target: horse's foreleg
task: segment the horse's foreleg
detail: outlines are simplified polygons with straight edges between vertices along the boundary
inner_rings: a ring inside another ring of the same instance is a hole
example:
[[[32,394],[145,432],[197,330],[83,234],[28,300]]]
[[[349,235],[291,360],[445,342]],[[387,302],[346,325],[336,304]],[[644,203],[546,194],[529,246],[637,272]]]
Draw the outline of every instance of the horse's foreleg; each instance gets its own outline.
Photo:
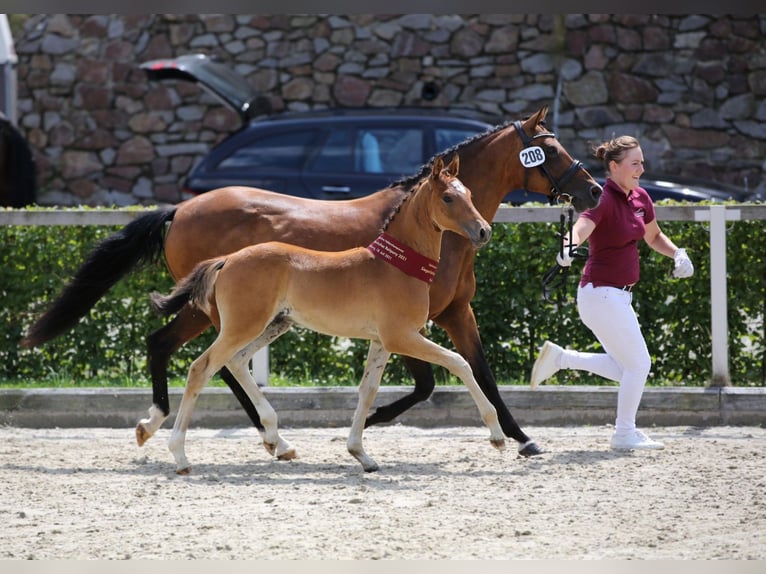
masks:
[[[524,456],[531,456],[538,455],[544,452],[520,427],[503,401],[496,382],[486,359],[480,337],[476,320],[470,305],[454,305],[443,312],[435,321],[440,326],[444,328],[454,345],[457,352],[466,359],[480,388],[497,411],[499,421],[505,435],[516,440],[519,444],[518,452]]]
[[[505,437],[499,423],[496,409],[482,391],[473,375],[470,365],[462,356],[455,352],[447,350],[416,332],[411,337],[404,339],[398,339],[395,344],[399,352],[406,352],[410,355],[425,361],[443,366],[460,379],[465,384],[478,408],[482,419],[490,431],[490,442],[497,448],[501,450],[505,448]]]
[[[146,441],[154,435],[170,414],[167,374],[170,356],[186,342],[196,337],[210,326],[210,321],[205,314],[190,307],[185,307],[167,324],[147,337],[147,351],[153,391],[153,403],[149,410],[149,417],[139,421],[136,428],[136,438],[138,446],[142,446]]]
[[[365,426],[365,419],[373,403],[379,387],[383,372],[390,355],[379,341],[371,341],[369,348],[363,376],[359,389],[358,403],[354,415],[347,443],[348,450],[362,465],[366,473],[376,471],[380,468],[377,463],[365,453],[363,446],[363,430]]]
[[[435,380],[432,365],[418,359],[403,355],[402,359],[407,369],[414,376],[415,386],[413,392],[387,405],[380,406],[366,419],[365,428],[376,424],[388,422],[420,402],[427,400],[431,395],[435,387]]]

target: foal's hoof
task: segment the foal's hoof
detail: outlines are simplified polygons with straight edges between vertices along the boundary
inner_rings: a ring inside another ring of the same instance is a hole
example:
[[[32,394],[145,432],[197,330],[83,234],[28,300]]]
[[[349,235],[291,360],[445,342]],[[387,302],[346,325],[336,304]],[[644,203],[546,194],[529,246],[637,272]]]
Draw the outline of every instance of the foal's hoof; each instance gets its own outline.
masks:
[[[518,452],[521,455],[525,457],[537,456],[545,453],[545,451],[538,446],[535,442],[530,440],[520,446]]]
[[[499,439],[490,439],[490,443],[497,449],[501,451],[505,450],[505,440],[506,439],[503,438]]]
[[[136,436],[136,440],[139,447],[143,446],[148,439],[152,436],[146,429],[142,423],[138,423],[138,424],[135,430]]]
[[[298,457],[297,453],[295,449],[290,449],[286,451],[277,455],[277,460],[283,461],[287,461],[297,459]]]
[[[180,469],[176,469],[176,474],[183,476],[190,475],[191,473],[192,468],[191,466],[187,466],[187,467]]]

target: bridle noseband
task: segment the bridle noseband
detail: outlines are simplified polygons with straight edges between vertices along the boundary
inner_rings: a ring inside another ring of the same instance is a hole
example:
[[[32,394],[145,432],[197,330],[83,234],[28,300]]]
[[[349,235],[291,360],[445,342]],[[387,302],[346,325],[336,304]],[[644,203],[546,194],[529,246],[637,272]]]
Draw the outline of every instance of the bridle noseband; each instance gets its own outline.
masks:
[[[539,167],[549,180],[552,186],[550,204],[563,200],[568,203],[571,202],[571,196],[563,191],[563,189],[576,172],[583,168],[583,164],[578,160],[574,160],[570,166],[558,180],[552,175],[546,166],[544,161],[533,167]],[[513,124],[516,131],[522,140],[524,146],[523,150],[526,150],[534,145],[534,139],[541,138],[551,137],[556,139],[556,134],[549,132],[545,132],[536,134],[530,137],[524,132],[520,121],[516,120]],[[525,166],[525,172],[524,189],[527,190],[528,174],[527,170],[532,168]]]

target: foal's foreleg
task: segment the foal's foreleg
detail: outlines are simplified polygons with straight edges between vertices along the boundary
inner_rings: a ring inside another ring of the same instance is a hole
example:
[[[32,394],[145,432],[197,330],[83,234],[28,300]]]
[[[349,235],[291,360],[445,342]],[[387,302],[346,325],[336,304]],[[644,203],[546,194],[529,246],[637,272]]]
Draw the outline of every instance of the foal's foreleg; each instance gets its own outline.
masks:
[[[372,472],[379,469],[378,464],[365,453],[363,446],[363,433],[366,417],[373,403],[379,387],[383,372],[390,355],[379,341],[371,341],[368,352],[365,368],[359,390],[358,404],[355,411],[347,443],[348,450],[362,465],[366,472]]]
[[[417,332],[412,338],[405,341],[398,341],[399,351],[428,362],[443,366],[460,379],[467,387],[479,410],[482,419],[490,431],[490,442],[497,448],[501,450],[505,448],[505,437],[499,423],[496,409],[488,399],[479,386],[467,361],[459,354],[444,348],[426,338]]]

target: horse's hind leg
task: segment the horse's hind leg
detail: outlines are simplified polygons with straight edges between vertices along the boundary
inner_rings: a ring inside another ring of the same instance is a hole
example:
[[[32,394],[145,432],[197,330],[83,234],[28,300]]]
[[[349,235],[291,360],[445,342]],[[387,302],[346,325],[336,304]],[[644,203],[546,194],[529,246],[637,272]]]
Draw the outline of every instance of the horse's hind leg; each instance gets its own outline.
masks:
[[[380,467],[372,458],[367,455],[363,447],[363,432],[367,415],[373,403],[379,387],[383,372],[390,355],[379,341],[371,341],[369,348],[363,376],[359,389],[358,403],[354,415],[347,443],[348,450],[362,465],[365,472],[377,471]]]
[[[186,342],[195,338],[211,325],[210,321],[204,313],[188,306],[182,309],[170,322],[147,337],[148,360],[152,382],[153,396],[153,403],[149,410],[149,417],[139,421],[136,427],[136,438],[138,446],[142,446],[146,441],[154,435],[170,414],[167,374],[170,356]]]
[[[377,407],[374,413],[369,416],[365,423],[365,428],[377,424],[389,422],[418,403],[427,400],[431,395],[435,387],[435,380],[432,365],[423,361],[402,354],[401,358],[408,370],[415,380],[415,386],[412,392],[389,404]]]

